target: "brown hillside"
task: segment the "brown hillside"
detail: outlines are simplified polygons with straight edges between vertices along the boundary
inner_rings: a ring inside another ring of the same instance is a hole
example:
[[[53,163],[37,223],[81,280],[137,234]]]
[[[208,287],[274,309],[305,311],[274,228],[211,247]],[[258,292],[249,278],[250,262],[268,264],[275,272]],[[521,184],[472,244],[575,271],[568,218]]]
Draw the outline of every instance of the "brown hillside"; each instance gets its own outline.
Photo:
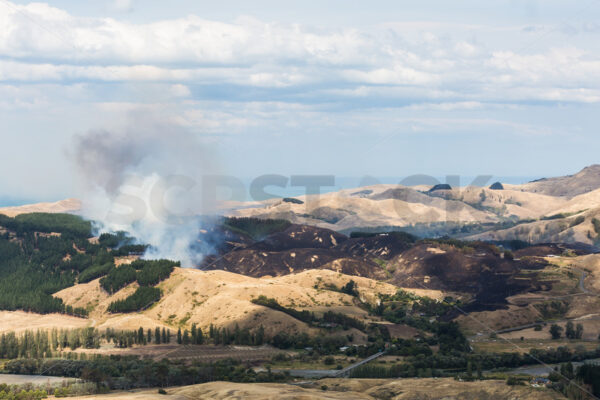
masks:
[[[49,213],[75,213],[81,210],[81,202],[80,200],[72,198],[50,203],[39,203],[20,206],[8,207],[0,208],[0,214],[4,214],[11,217],[21,214],[38,212]]]
[[[497,307],[506,304],[506,298],[517,293],[541,289],[539,283],[533,278],[516,278],[521,268],[534,269],[542,269],[547,263],[543,261],[525,260],[521,261],[504,259],[495,247],[480,243],[473,243],[461,248],[452,245],[425,241],[392,259],[386,267],[388,271],[393,271],[391,282],[399,286],[425,288],[464,293],[468,293],[477,300],[476,308]]]
[[[194,269],[176,268],[171,277],[158,285],[163,291],[163,297],[156,305],[140,313],[126,314],[108,314],[104,311],[110,302],[122,297],[133,290],[133,285],[124,289],[112,296],[108,296],[98,285],[96,281],[72,287],[58,292],[56,296],[62,298],[66,304],[91,308],[90,318],[95,325],[101,328],[110,327],[122,329],[136,329],[140,327],[164,326],[176,329],[178,326],[189,327],[194,322],[204,329],[208,329],[209,325],[233,327],[237,323],[241,327],[256,328],[262,324],[269,335],[282,331],[311,331],[312,328],[284,313],[254,304],[250,300],[261,295],[274,298],[283,305],[300,309],[316,310],[320,307],[326,306],[333,311],[338,309],[364,316],[365,311],[354,305],[352,296],[325,289],[327,283],[340,287],[353,279],[357,284],[360,295],[365,301],[374,300],[377,293],[393,293],[397,290],[395,286],[364,278],[349,276],[329,270],[313,270],[276,278],[253,278],[224,271],[202,271]]]
[[[522,399],[541,400],[549,400],[563,398],[558,393],[551,390],[541,390],[525,386],[507,386],[505,381],[495,380],[460,382],[450,378],[426,379],[323,379],[316,382],[299,385],[264,383],[249,384],[226,382],[214,382],[171,389],[167,389],[167,395],[156,395],[154,390],[140,391],[81,397],[85,399],[112,400],[157,399],[161,398],[178,400],[191,399],[214,399],[223,400],[246,399],[252,400],[265,399],[283,399],[287,400],[298,399],[306,400],[329,399],[360,400],[388,399],[409,400],[421,399],[434,400],[450,399],[473,400],[485,399],[504,400]],[[322,386],[327,386],[327,391],[322,390]]]
[[[600,165],[592,165],[583,169],[576,174],[562,177],[550,178],[546,178],[542,179],[522,185],[520,185],[520,189],[531,192],[540,193],[555,196],[561,196],[572,197],[595,190],[600,188]]]
[[[43,315],[21,311],[0,311],[0,333],[11,331],[19,333],[26,330],[49,329],[67,329],[82,328],[87,326],[91,323],[88,319],[74,317],[62,314],[47,314]]]
[[[532,222],[519,224],[513,227],[506,229],[490,231],[468,237],[469,240],[519,240],[531,243],[577,243],[589,245],[596,245],[600,237],[600,233],[595,230],[599,229],[593,224],[594,219],[600,219],[600,206],[596,208],[576,213],[572,215],[566,214],[564,217],[538,220]],[[551,216],[560,215],[558,213]]]

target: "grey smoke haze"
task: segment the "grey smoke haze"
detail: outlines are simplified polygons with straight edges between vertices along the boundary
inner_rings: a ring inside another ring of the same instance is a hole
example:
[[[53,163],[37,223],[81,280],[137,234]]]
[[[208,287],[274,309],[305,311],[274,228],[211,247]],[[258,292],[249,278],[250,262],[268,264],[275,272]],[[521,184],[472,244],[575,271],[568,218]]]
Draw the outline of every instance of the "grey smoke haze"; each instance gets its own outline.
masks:
[[[201,180],[203,174],[214,172],[214,160],[194,134],[180,126],[155,120],[151,115],[135,115],[128,126],[121,130],[111,130],[95,129],[76,137],[71,155],[84,186],[83,211],[84,216],[98,222],[99,232],[123,230],[128,231],[141,242],[151,244],[152,248],[144,256],[148,258],[168,258],[181,261],[184,266],[198,265],[203,255],[197,251],[197,238],[200,227],[199,213],[208,211],[202,208]]]
[[[120,131],[92,130],[85,134],[76,136],[73,154],[79,171],[86,180],[86,184],[103,188],[109,193],[116,194],[119,188],[124,182],[128,173],[145,174],[158,173],[162,175],[173,174],[182,174],[196,179],[213,168],[215,163],[193,133],[177,125],[154,121],[152,117],[145,114],[136,114],[131,117],[129,126]]]

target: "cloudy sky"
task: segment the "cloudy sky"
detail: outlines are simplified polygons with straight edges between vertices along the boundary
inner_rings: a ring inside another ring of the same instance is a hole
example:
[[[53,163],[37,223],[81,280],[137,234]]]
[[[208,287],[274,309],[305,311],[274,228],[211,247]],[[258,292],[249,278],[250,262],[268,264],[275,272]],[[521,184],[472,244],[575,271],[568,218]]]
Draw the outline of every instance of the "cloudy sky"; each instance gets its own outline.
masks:
[[[120,0],[28,2],[0,0],[0,114],[3,172],[0,176],[0,197],[51,200],[78,194],[71,152],[74,137],[92,130],[134,130],[138,120],[158,120],[192,132],[218,162],[221,173],[247,178],[267,173],[290,174],[333,174],[337,176],[404,176],[417,173],[444,175],[548,176],[572,173],[589,164],[600,162],[600,137],[598,129],[600,93],[600,1],[513,0],[448,2],[444,0],[414,2],[341,0],[289,2],[274,1]]]

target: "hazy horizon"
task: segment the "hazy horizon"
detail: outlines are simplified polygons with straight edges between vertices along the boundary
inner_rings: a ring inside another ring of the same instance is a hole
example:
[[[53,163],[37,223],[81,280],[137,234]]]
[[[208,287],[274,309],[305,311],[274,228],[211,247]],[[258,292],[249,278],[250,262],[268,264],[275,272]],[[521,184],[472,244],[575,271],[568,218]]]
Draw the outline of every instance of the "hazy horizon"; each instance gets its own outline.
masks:
[[[390,184],[398,184],[406,177],[370,177],[335,177],[335,186],[322,187],[322,193],[327,193],[345,189],[357,188],[365,185],[365,179],[374,180],[373,183]],[[7,195],[5,196],[0,194],[0,207],[10,207],[42,202],[53,202],[63,200],[74,196],[64,196],[44,198],[20,198]],[[305,195],[305,187],[292,187],[288,184],[285,188],[277,187],[268,187],[267,191],[271,194],[273,198],[284,197],[292,197]],[[487,186],[497,181],[510,184],[519,184],[529,182],[536,179],[545,178],[541,176],[510,176],[504,177],[491,175]],[[475,176],[460,176],[461,186],[464,186],[472,182]],[[240,178],[246,188],[249,188],[251,181],[255,178]],[[446,183],[446,177],[442,176],[433,177],[442,183]],[[251,200],[248,193],[247,201]]]
[[[175,129],[186,130],[203,150],[197,161],[210,154],[212,168],[220,174],[235,176],[326,174],[338,176],[476,175],[543,177],[571,174],[598,161],[597,107],[600,100],[599,3],[573,4],[563,1],[500,1],[482,7],[480,2],[466,1],[450,8],[443,1],[427,1],[407,7],[392,1],[375,1],[367,8],[357,2],[308,2],[291,6],[272,1],[207,3],[182,0],[169,5],[153,0],[102,0],[92,4],[64,0],[38,3],[14,0],[0,3],[0,19],[6,28],[0,35],[0,109],[7,171],[0,178],[0,197],[16,200],[48,200],[79,196],[83,190],[76,157],[76,139],[92,132],[127,132],[128,138],[139,137],[135,162],[143,162],[145,143],[160,136],[163,145]],[[155,122],[167,127],[149,140],[144,130]],[[177,159],[177,152],[164,148],[165,158]],[[123,161],[132,155],[125,152],[118,155]]]

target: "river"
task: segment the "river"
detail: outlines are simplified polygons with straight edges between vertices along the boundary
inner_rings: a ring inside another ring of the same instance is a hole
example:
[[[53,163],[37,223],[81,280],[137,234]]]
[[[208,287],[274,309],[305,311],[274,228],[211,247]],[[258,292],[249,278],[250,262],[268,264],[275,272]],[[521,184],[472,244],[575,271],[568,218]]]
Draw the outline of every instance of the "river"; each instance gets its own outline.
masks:
[[[78,380],[74,378],[60,377],[47,376],[29,375],[7,374],[0,374],[0,384],[12,384],[19,385],[27,383],[31,383],[37,385],[49,384],[54,385],[60,384],[64,382],[75,382]]]
[[[560,367],[560,364],[549,364],[545,365],[540,364],[534,365],[520,367],[509,371],[510,374],[524,374],[536,376],[548,376],[549,372],[553,371],[555,367]],[[573,362],[573,366],[576,367],[583,365],[585,363],[589,363],[600,364],[600,359],[591,359],[580,362]]]

